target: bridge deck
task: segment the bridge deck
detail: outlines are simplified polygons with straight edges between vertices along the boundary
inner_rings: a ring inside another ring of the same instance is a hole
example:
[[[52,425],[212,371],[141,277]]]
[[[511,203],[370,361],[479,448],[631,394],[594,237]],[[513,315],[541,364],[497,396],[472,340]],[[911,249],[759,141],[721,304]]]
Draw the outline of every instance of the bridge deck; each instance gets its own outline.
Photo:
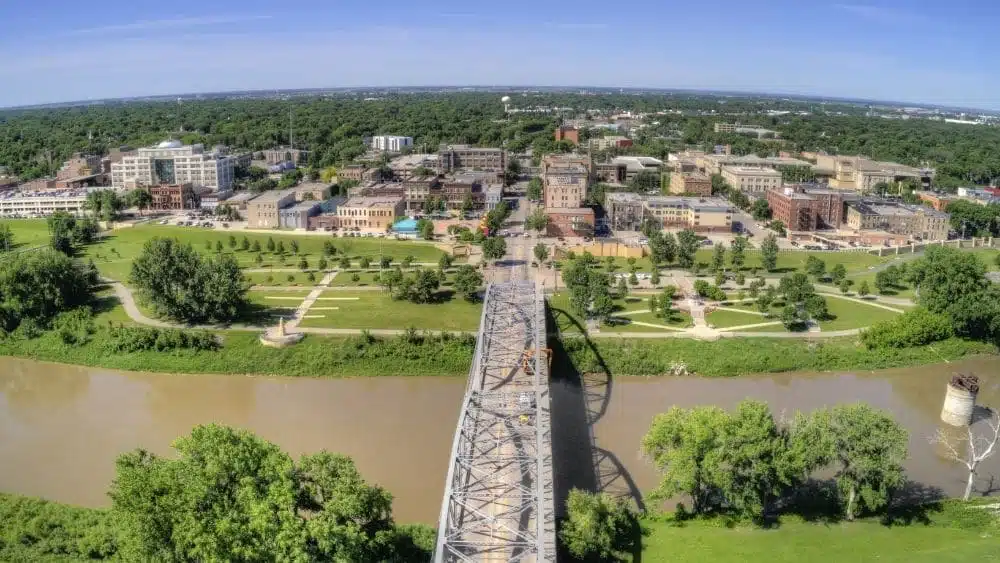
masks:
[[[509,282],[491,285],[487,288],[477,347],[455,436],[439,524],[435,561],[505,561],[542,562],[555,561],[555,521],[551,459],[551,442],[544,306],[541,293],[532,282]]]

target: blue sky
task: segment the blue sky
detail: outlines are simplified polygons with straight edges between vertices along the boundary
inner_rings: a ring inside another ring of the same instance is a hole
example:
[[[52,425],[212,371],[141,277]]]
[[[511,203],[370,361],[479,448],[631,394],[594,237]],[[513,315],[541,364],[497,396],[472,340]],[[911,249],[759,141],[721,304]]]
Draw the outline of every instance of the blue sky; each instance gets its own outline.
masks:
[[[0,106],[113,97],[228,90],[351,86],[507,84],[698,88],[823,95],[946,104],[1000,109],[1000,54],[993,39],[1000,6],[995,0],[872,0],[868,2],[809,0],[719,0],[700,2],[666,0],[473,2],[469,1],[335,0],[216,0],[212,2],[77,1],[31,0],[0,2]]]

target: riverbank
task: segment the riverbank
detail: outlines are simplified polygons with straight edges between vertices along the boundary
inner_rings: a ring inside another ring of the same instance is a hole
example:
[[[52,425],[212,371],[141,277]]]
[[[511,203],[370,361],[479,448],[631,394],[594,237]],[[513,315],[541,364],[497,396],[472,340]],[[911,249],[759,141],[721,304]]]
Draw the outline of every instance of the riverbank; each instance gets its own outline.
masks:
[[[107,331],[101,328],[86,345],[68,346],[53,332],[29,340],[9,339],[0,341],[0,355],[74,365],[133,371],[190,374],[213,374],[330,377],[383,376],[466,376],[472,361],[475,341],[469,336],[437,337],[382,337],[309,335],[298,345],[281,350],[260,346],[256,333],[224,332],[222,348],[216,351],[195,351],[110,353],[106,351]],[[947,362],[970,356],[996,353],[996,346],[954,338],[928,346],[904,349],[870,350],[858,345],[855,337],[832,338],[819,341],[759,338],[750,340],[730,339],[708,342],[685,339],[586,339],[579,336],[553,340],[552,346],[563,353],[554,366],[555,375],[566,369],[584,373],[609,373],[615,376],[657,376],[671,373],[674,364],[683,363],[692,374],[721,377],[797,371],[869,370]]]

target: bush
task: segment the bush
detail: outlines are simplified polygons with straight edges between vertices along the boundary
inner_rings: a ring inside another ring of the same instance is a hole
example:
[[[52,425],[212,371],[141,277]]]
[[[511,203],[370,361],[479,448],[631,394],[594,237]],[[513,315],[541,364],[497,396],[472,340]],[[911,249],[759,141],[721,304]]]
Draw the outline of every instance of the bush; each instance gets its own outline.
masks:
[[[583,561],[622,561],[631,560],[631,553],[635,549],[640,530],[638,519],[627,504],[622,501],[614,499],[605,493],[595,494],[573,488],[567,500],[567,516],[562,526],[559,537],[566,549],[576,558]]]
[[[953,335],[953,329],[950,320],[944,315],[932,313],[923,307],[919,307],[910,310],[896,318],[877,323],[861,333],[861,341],[868,349],[889,348],[903,348],[919,346],[947,339]]]
[[[215,335],[208,331],[192,331],[176,329],[164,329],[148,327],[133,327],[119,326],[110,328],[108,341],[106,345],[107,351],[113,353],[129,353],[149,350],[162,351],[189,349],[199,351],[211,351],[216,350],[220,347],[219,342]]]
[[[56,317],[53,323],[53,328],[59,335],[63,343],[70,345],[77,346],[84,344],[90,340],[92,335],[95,331],[92,312],[88,307],[82,307],[74,310],[62,313]]]

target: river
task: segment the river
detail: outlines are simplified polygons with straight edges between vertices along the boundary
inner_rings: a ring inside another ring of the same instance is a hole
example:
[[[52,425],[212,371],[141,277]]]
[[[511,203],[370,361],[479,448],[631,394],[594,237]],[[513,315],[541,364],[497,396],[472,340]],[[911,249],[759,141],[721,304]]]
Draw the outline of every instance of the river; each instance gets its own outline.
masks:
[[[276,443],[294,455],[326,449],[351,455],[366,478],[392,491],[397,521],[436,522],[452,438],[465,386],[463,378],[403,377],[328,379],[171,375],[121,372],[0,358],[0,490],[82,505],[104,506],[116,455],[138,447],[169,456],[171,441],[201,423],[216,422],[246,428]],[[768,401],[776,412],[791,417],[795,411],[860,400],[891,411],[910,430],[910,457],[906,464],[909,479],[943,489],[950,496],[962,493],[964,469],[938,456],[926,439],[936,431],[946,382],[955,371],[976,373],[984,380],[978,403],[1000,407],[1000,357],[988,357],[941,365],[852,374],[788,374],[734,378],[617,378],[609,385],[606,379],[587,376],[582,383],[561,381],[553,384],[553,437],[558,487],[600,487],[614,491],[648,491],[658,483],[654,469],[638,455],[639,443],[653,416],[672,406],[715,404],[728,409],[746,396]],[[1000,490],[1000,458],[998,454],[982,468],[978,485]]]

